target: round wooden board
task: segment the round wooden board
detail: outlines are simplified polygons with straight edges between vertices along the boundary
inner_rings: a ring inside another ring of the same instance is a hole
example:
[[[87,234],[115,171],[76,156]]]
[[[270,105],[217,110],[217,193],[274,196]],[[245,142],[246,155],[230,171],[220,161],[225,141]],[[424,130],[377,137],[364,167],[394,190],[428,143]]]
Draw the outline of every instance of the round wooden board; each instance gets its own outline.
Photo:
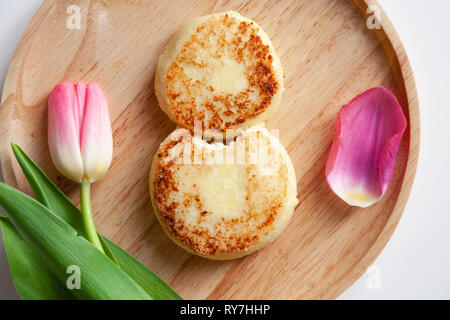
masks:
[[[366,23],[372,13],[367,13],[367,5],[378,5],[373,1],[353,0],[206,1],[200,0],[179,1],[99,0],[46,0],[37,12],[25,32],[13,58],[4,87],[0,112],[1,160],[5,182],[27,192],[31,191],[8,145],[12,140],[21,146],[75,203],[79,203],[77,186],[59,175],[50,159],[47,143],[47,98],[54,85],[65,80],[101,83],[109,99],[114,136],[114,158],[108,175],[93,187],[93,207],[98,230],[111,238],[157,273],[185,298],[198,299],[320,299],[337,297],[362,274],[384,247],[394,230],[405,206],[414,178],[419,147],[419,109],[414,81],[406,54],[388,18],[381,12],[381,29],[369,29]],[[152,157],[160,143],[176,126],[160,111],[153,89],[157,59],[174,31],[184,22],[192,17],[234,9],[259,23],[270,36],[285,69],[286,89],[280,109],[266,126],[280,129],[280,139],[291,156],[296,172],[300,202],[289,225],[280,238],[263,250],[242,259],[224,262],[211,261],[192,255],[175,246],[164,233],[153,214],[148,193],[148,174]],[[368,209],[350,207],[331,192],[324,178],[324,168],[333,136],[336,117],[341,106],[366,89],[380,85],[392,90],[398,98],[408,120],[408,127],[401,144],[391,185],[384,199]],[[75,3],[81,10],[80,29],[67,29],[67,8]]]

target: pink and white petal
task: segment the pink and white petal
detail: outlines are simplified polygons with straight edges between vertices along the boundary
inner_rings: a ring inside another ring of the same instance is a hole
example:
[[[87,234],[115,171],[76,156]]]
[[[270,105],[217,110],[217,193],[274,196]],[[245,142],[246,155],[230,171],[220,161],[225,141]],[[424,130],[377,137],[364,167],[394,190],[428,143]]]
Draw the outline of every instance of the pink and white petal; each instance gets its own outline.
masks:
[[[48,102],[48,142],[51,156],[54,164],[59,171],[66,177],[77,182],[81,181],[83,174],[83,168],[80,150],[79,133],[77,126],[74,120],[74,114],[76,114],[76,91],[72,83],[68,82],[64,82],[56,86],[51,93]]]
[[[81,133],[81,153],[85,175],[84,179],[93,182],[101,178],[106,172],[110,165],[112,158],[113,146],[111,125],[107,101],[105,94],[97,84],[93,83],[88,83],[86,90],[86,100],[83,123]]]
[[[377,87],[368,90],[355,98],[347,105],[342,107],[339,116],[334,139],[326,167],[326,177],[329,185],[335,193],[350,205],[364,207],[370,206],[382,198],[386,192],[392,177],[395,161],[401,139],[407,124],[405,117],[396,97],[385,88]]]
[[[75,119],[77,125],[78,131],[81,135],[81,128],[83,120],[85,104],[86,94],[86,87],[82,82],[78,82],[75,86],[76,94],[76,103],[77,105]]]

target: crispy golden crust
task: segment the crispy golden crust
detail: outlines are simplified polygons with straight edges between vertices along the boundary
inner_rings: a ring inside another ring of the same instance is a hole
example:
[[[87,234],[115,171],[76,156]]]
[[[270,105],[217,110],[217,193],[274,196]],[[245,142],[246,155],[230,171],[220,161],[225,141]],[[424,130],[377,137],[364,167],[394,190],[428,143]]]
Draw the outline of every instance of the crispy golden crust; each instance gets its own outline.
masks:
[[[228,217],[221,216],[216,212],[212,212],[202,200],[206,197],[201,192],[201,179],[184,180],[187,174],[196,174],[200,171],[209,170],[208,165],[199,165],[183,164],[176,162],[184,157],[183,148],[178,147],[191,140],[182,139],[183,134],[186,138],[186,130],[180,129],[172,133],[161,145],[154,159],[150,181],[150,189],[153,204],[159,220],[172,239],[193,253],[212,258],[217,257],[222,258],[241,256],[258,249],[274,239],[281,230],[273,230],[279,227],[283,229],[290,217],[296,202],[295,176],[290,163],[286,163],[285,157],[276,168],[276,173],[272,175],[262,175],[259,167],[255,164],[243,165],[243,175],[240,179],[247,182],[243,185],[245,198],[239,214]],[[258,142],[266,138],[261,131],[256,131]],[[190,162],[194,164],[194,154],[191,148]],[[213,151],[206,147],[203,150],[203,155]],[[270,146],[268,151],[274,153],[280,152]],[[246,142],[246,154],[251,153]],[[186,192],[186,183],[189,183],[189,192]]]
[[[279,101],[279,97],[274,101],[274,97],[283,90],[281,66],[267,37],[256,23],[248,19],[242,20],[235,12],[211,16],[196,27],[194,31],[184,43],[173,61],[167,68],[164,75],[160,75],[164,84],[164,97],[172,119],[185,128],[192,129],[195,121],[201,122],[204,130],[212,129],[223,132],[227,129],[245,127],[245,123],[256,119],[264,113],[272,114],[269,110],[272,105],[275,109]],[[225,92],[215,87],[211,81],[217,62],[226,58],[243,67],[243,75],[246,81],[246,86],[237,92]],[[189,73],[193,70],[202,76],[194,77]]]

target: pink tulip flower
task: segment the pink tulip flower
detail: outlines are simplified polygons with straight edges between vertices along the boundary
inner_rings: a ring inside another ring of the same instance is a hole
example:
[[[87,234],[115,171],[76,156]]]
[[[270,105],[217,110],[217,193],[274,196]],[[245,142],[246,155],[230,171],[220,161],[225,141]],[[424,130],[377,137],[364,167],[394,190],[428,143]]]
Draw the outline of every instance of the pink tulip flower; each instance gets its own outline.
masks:
[[[88,239],[101,250],[103,250],[97,234],[92,216],[90,201],[90,185],[105,174],[111,164],[113,146],[111,126],[106,95],[96,83],[90,83],[86,86],[80,82],[75,85],[70,82],[64,82],[56,86],[51,93],[48,102],[48,141],[51,157],[57,169],[66,177],[80,184],[81,188],[81,209],[86,232]]]
[[[106,172],[110,165],[112,158],[112,134],[107,101],[104,93],[96,83],[90,83],[86,86],[80,82],[74,85],[69,81],[56,85],[51,94],[48,103],[48,142],[52,159],[57,169],[66,177],[76,182],[88,181],[93,182],[101,178]]]
[[[387,190],[391,180],[394,168],[395,160],[401,139],[407,125],[405,117],[397,99],[391,92],[384,88],[378,87],[368,90],[355,98],[347,105],[343,106],[339,114],[334,139],[326,166],[326,176],[329,187],[340,197],[351,206],[367,207],[375,203],[383,197]]]

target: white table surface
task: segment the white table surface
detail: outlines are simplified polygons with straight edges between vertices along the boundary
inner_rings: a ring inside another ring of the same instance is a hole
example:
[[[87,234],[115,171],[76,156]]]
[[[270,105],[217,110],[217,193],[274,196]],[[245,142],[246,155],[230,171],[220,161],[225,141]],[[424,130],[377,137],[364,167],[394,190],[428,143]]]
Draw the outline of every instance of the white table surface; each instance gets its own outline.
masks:
[[[450,109],[450,83],[448,79],[450,72],[450,24],[448,20],[450,9],[450,0],[379,0],[380,4],[387,13],[397,30],[404,44],[414,71],[419,95],[421,114],[421,148],[418,169],[413,189],[405,211],[399,224],[391,239],[370,270],[341,295],[340,299],[450,299]],[[40,5],[41,0],[7,1],[3,0],[0,5],[0,74],[1,88],[16,46],[31,17]],[[18,297],[11,280],[3,246],[0,239],[0,299],[17,299]]]

